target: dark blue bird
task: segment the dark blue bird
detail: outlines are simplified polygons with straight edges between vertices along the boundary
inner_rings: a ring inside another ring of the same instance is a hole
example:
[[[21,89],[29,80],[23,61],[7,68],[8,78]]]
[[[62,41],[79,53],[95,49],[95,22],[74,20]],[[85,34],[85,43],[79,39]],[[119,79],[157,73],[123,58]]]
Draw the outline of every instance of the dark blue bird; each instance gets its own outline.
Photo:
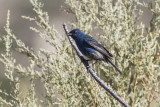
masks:
[[[68,35],[72,37],[75,41],[77,45],[77,46],[81,52],[84,56],[87,61],[94,60],[98,61],[99,60],[105,61],[110,63],[119,73],[122,73],[115,65],[112,61],[112,57],[113,57],[111,53],[105,48],[96,41],[96,40],[82,32],[82,31],[78,29],[75,29],[71,31]]]

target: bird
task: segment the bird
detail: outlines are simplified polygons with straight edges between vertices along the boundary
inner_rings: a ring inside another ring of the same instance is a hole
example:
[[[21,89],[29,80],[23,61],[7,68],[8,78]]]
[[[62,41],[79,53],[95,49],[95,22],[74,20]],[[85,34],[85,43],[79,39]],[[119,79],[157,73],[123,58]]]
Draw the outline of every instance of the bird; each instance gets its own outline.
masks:
[[[78,48],[83,55],[86,61],[89,61],[96,60],[96,62],[99,61],[104,61],[110,63],[121,75],[122,73],[122,71],[117,67],[116,66],[112,61],[113,55],[104,47],[93,38],[90,36],[81,31],[82,30],[76,29],[74,29],[70,31],[67,35],[72,37],[74,40]]]

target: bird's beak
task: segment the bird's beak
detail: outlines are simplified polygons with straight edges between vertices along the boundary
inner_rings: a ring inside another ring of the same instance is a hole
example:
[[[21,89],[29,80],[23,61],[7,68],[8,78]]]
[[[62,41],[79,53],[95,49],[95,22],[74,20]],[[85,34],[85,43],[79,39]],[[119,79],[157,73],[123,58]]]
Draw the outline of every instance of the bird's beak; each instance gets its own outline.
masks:
[[[71,33],[67,33],[67,36],[71,36],[73,34]]]

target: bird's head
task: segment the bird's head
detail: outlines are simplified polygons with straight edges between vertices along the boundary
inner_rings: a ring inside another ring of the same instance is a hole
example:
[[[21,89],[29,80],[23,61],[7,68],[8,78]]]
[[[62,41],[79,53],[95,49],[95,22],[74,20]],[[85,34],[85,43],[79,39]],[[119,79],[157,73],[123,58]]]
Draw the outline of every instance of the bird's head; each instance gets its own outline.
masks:
[[[80,30],[78,29],[74,29],[68,33],[68,36],[70,36],[74,39],[79,39],[83,37],[84,36],[86,35]]]

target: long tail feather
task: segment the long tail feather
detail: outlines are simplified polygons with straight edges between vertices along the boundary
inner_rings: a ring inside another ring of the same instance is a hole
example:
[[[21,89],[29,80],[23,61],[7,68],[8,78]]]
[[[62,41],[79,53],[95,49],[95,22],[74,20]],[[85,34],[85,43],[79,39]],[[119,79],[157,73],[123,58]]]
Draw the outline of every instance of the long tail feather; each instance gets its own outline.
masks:
[[[107,61],[117,70],[121,75],[122,73],[121,69],[120,71],[119,68],[117,68],[115,64],[109,59]]]

